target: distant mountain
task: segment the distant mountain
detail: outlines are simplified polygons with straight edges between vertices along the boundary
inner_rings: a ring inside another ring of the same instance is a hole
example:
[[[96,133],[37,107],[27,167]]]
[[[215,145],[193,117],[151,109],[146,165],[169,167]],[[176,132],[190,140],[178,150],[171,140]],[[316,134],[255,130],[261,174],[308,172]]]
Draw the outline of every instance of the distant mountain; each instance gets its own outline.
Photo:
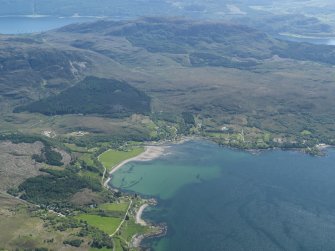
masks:
[[[314,135],[319,138],[331,138],[335,112],[333,68],[335,64],[335,47],[282,41],[250,27],[223,22],[193,21],[181,19],[145,18],[137,21],[103,21],[92,23],[71,25],[58,30],[36,35],[22,36],[2,36],[0,46],[1,51],[0,70],[1,99],[2,109],[12,109],[16,106],[34,107],[34,101],[41,100],[53,101],[53,94],[62,99],[66,92],[87,76],[93,75],[104,78],[124,81],[151,98],[151,108],[153,113],[177,113],[190,112],[210,121],[206,122],[215,128],[220,125],[229,123],[279,133],[298,135],[307,128]],[[37,109],[24,109],[34,111]]]
[[[59,32],[83,34],[92,33],[105,37],[122,37],[127,39],[133,46],[144,49],[152,53],[188,54],[190,59],[190,65],[197,66],[202,66],[206,65],[232,67],[234,68],[255,66],[259,60],[268,59],[275,55],[288,58],[314,61],[331,64],[335,64],[334,47],[328,46],[319,46],[308,44],[300,44],[277,40],[258,30],[242,25],[220,22],[187,21],[182,19],[176,20],[157,18],[147,18],[134,22],[122,22],[104,21],[88,24],[75,24],[59,29]],[[99,52],[98,43],[106,43],[105,38],[95,42],[84,41],[86,42],[75,41],[72,46],[91,50]],[[104,48],[103,54],[108,55],[108,49]],[[324,54],[327,50],[328,55]]]
[[[101,0],[97,1],[89,0],[85,1],[79,0],[0,0],[0,16],[15,15],[46,15],[60,17],[79,16],[91,16],[106,17],[119,20],[125,20],[134,19],[146,16],[163,17],[174,17],[178,16],[204,20],[218,20],[233,21],[241,24],[245,24],[263,31],[275,34],[282,33],[294,33],[304,35],[326,35],[330,36],[335,34],[335,19],[332,17],[335,10],[335,5],[334,1],[328,0],[320,0],[316,1],[308,0],[283,0],[279,1],[275,0],[215,0],[211,1],[199,0],[186,0],[182,1],[166,0]]]
[[[165,64],[175,64],[186,67],[203,67],[210,66],[243,69],[251,69],[276,55],[286,58],[330,64],[335,64],[334,47],[328,46],[317,46],[309,44],[299,44],[277,40],[261,32],[249,27],[227,23],[213,22],[189,21],[181,19],[176,20],[155,18],[148,18],[136,21],[127,21],[121,22],[105,21],[67,26],[56,31],[38,35],[22,36],[1,36],[0,55],[0,92],[3,98],[25,101],[38,99],[60,91],[96,71],[106,71],[103,66],[110,65],[118,75],[123,76],[128,67],[133,66]]]

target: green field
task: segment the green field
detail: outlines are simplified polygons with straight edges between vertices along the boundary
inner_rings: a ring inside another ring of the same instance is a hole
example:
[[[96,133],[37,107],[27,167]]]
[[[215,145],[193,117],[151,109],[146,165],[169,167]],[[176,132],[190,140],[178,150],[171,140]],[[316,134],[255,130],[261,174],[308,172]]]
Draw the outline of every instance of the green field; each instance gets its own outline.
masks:
[[[114,249],[104,248],[90,248],[90,251],[109,251]]]
[[[88,150],[84,147],[80,147],[74,144],[66,143],[65,142],[65,146],[69,148],[71,151],[76,152],[83,153],[87,153],[90,151]]]
[[[101,179],[101,178],[98,173],[94,173],[89,171],[80,171],[79,174],[81,177],[85,177],[90,179],[94,179],[100,181]]]
[[[129,203],[127,202],[123,202],[119,203],[108,203],[100,205],[99,208],[100,208],[107,211],[122,212],[126,213],[127,210],[129,206]]]
[[[105,248],[106,247],[100,249],[98,248],[90,248],[89,251],[109,251],[113,249]]]
[[[123,161],[134,157],[144,152],[144,147],[137,147],[127,151],[122,151],[111,149],[107,151],[100,155],[99,160],[108,171],[112,170],[113,168],[114,167],[119,164]]]
[[[114,233],[117,228],[120,224],[122,220],[122,218],[107,217],[103,217],[98,215],[86,214],[82,214],[75,217],[79,220],[82,220],[87,222],[88,224],[101,230],[110,235]]]
[[[87,153],[83,154],[80,158],[80,160],[84,161],[87,165],[94,166],[95,166],[95,164],[91,156],[93,155]]]
[[[135,234],[143,234],[149,231],[149,227],[145,226],[142,226],[138,224],[136,224],[134,220],[130,220],[126,222],[125,222],[122,227],[120,233],[122,234],[120,235],[122,239],[130,241]]]

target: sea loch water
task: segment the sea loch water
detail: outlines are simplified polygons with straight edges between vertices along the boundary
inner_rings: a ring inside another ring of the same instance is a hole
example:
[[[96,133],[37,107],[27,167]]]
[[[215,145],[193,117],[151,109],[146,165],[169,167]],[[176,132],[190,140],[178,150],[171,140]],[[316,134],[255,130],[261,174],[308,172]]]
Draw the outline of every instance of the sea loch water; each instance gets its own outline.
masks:
[[[100,18],[90,17],[62,17],[40,16],[6,16],[4,17],[0,17],[0,34],[18,34],[33,33],[42,32],[62,27],[63,26],[74,23],[96,21]]]
[[[157,240],[147,240],[144,244],[158,251],[176,251],[267,250],[332,250],[335,246],[335,170],[335,150],[329,149],[327,157],[312,157],[298,152],[288,151],[267,151],[254,155],[221,147],[205,141],[195,141],[171,147],[168,155],[149,162],[130,163],[116,173],[111,185],[129,191],[157,197],[159,201],[158,206],[144,213],[144,218],[154,222],[166,222],[168,226],[168,235]]]

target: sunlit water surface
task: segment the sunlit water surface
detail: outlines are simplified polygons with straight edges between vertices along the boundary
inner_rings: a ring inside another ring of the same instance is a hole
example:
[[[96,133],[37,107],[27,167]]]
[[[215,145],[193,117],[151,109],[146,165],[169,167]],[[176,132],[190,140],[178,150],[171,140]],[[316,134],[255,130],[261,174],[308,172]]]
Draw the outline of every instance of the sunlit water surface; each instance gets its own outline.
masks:
[[[134,162],[128,164],[114,174],[112,185],[126,191],[139,193],[143,195],[156,197],[159,202],[158,206],[147,210],[144,215],[145,219],[157,223],[165,222],[168,226],[168,233],[164,238],[147,240],[144,244],[160,251],[179,251],[262,250],[335,250],[335,150],[329,149],[326,157],[315,157],[292,151],[267,151],[254,155],[246,152],[228,149],[205,141],[195,141],[173,146],[168,150],[169,154],[149,162]]]

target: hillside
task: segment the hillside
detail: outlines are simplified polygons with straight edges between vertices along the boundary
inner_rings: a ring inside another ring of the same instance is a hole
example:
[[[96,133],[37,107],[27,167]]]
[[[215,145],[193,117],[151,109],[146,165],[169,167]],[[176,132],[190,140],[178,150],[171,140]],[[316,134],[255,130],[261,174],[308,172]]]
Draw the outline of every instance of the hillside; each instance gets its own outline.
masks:
[[[46,45],[38,38],[24,38],[2,37],[1,42],[1,48],[0,57],[1,65],[0,69],[1,75],[0,74],[1,95],[4,97],[11,97],[14,99],[30,99],[29,91],[34,93],[36,88],[43,86],[50,89],[54,89],[58,86],[75,80],[77,76],[89,67],[90,63],[84,59],[84,55],[72,50],[68,50]]]
[[[88,75],[92,72],[96,73],[105,65],[118,69],[121,74],[123,70],[112,60],[101,55],[87,51],[79,50],[64,43],[53,44],[45,41],[42,35],[24,35],[12,36],[0,35],[1,44],[0,49],[0,92],[2,105],[0,111],[8,111],[12,105],[27,103],[39,99],[43,98],[52,94],[56,94],[77,82],[83,79],[86,74]]]
[[[329,143],[334,142],[335,135],[333,130],[334,116],[334,81],[335,47],[282,41],[249,27],[223,22],[207,22],[176,19],[145,18],[140,20],[119,22],[109,21],[72,25],[53,31],[36,35],[31,35],[24,39],[20,37],[2,37],[2,41],[12,40],[16,43],[1,43],[2,52],[11,52],[12,65],[18,65],[35,57],[27,52],[36,47],[31,41],[39,41],[38,45],[41,62],[48,61],[48,64],[28,64],[26,68],[6,68],[2,65],[3,104],[11,104],[6,111],[13,109],[14,105],[25,106],[35,100],[42,103],[46,97],[60,93],[71,86],[75,85],[87,76],[93,75],[109,79],[119,79],[142,91],[150,97],[152,112],[160,118],[172,118],[186,112],[193,114],[201,124],[204,131],[217,132],[224,126],[237,133],[243,128],[253,141],[263,140],[263,135],[269,133],[275,138],[281,138],[280,142],[301,142],[318,140]],[[56,131],[71,127],[71,120],[63,119],[61,128],[55,127]],[[12,57],[16,52],[24,54],[26,58]],[[52,100],[63,97],[65,93],[45,99]],[[40,72],[50,73],[41,80]],[[49,50],[56,51],[61,54],[48,54]],[[61,71],[51,71],[52,67],[62,69]],[[9,56],[4,56],[2,62],[9,60]],[[85,121],[81,128],[89,128]]]
[[[143,222],[141,215],[148,206],[155,208],[156,215],[170,210],[164,200],[175,201],[159,191],[158,186],[172,187],[179,204],[179,192],[212,182],[219,195],[224,189],[216,189],[221,183],[218,174],[223,172],[222,183],[229,187],[235,182],[236,186],[222,202],[225,207],[232,198],[241,197],[236,206],[237,218],[228,211],[228,222],[238,218],[242,235],[236,239],[244,239],[249,228],[254,233],[249,240],[259,246],[258,237],[266,247],[284,249],[277,236],[285,234],[285,243],[294,243],[294,247],[309,245],[286,232],[300,228],[298,223],[293,228],[278,221],[278,228],[265,229],[266,218],[281,211],[291,219],[299,211],[300,215],[313,215],[310,226],[315,230],[315,216],[324,225],[323,219],[328,219],[332,203],[323,207],[315,207],[315,202],[322,204],[325,200],[312,200],[308,188],[317,192],[330,191],[333,186],[329,178],[329,186],[319,187],[321,177],[315,177],[316,172],[322,173],[318,164],[330,158],[312,158],[293,152],[292,159],[297,170],[295,181],[290,168],[282,168],[289,158],[284,154],[261,154],[259,159],[245,152],[226,149],[221,152],[219,145],[258,152],[262,149],[295,149],[317,157],[329,152],[323,150],[327,144],[335,146],[335,46],[319,45],[283,41],[270,35],[282,30],[281,26],[266,25],[257,29],[243,25],[250,17],[240,18],[238,22],[189,20],[181,18],[159,18],[151,17],[128,21],[102,21],[91,23],[74,24],[44,33],[17,35],[0,35],[0,250],[94,250],[133,251],[149,249],[140,247],[142,238],[161,237],[176,229],[162,218],[162,223]],[[217,0],[207,2],[206,6],[200,6],[200,0],[172,1],[154,0],[150,9],[153,13],[163,5],[205,16],[208,7],[214,12]],[[69,1],[68,5],[61,5],[65,0],[52,4],[47,0],[35,0],[35,11],[44,8],[55,12],[71,13],[80,0]],[[220,235],[215,244],[212,237],[205,232],[203,246],[208,247],[208,239],[214,250],[235,247],[243,249],[244,245],[227,245]],[[320,22],[313,17],[300,17],[296,19],[292,16],[283,26],[306,19],[311,22],[302,23],[300,31],[312,27],[319,31]],[[231,4],[232,0],[225,0],[224,8],[238,15],[247,10]],[[133,0],[135,15],[142,12],[149,0]],[[118,1],[112,13],[124,12],[132,0]],[[152,191],[136,190],[150,175],[152,179]],[[210,142],[201,143],[173,144],[199,138],[216,142],[212,147]],[[260,204],[265,206],[266,217],[253,218]],[[24,4],[17,11],[26,11],[32,1],[12,0]],[[260,26],[269,14],[265,14],[252,23],[254,27]],[[251,0],[253,4],[261,3],[268,8],[274,8],[267,0]],[[278,161],[272,181],[269,167],[274,161]],[[184,202],[189,199],[199,206],[200,200],[193,200],[187,191]],[[246,197],[240,188],[241,181],[246,181]],[[135,163],[129,161],[141,162],[141,172],[137,174]],[[11,0],[0,0],[6,8],[11,6]],[[94,1],[86,1],[82,6],[97,6]],[[168,165],[174,166],[181,172],[177,175]],[[269,22],[280,22],[286,14],[281,13],[280,18]],[[247,4],[248,0],[238,0],[236,4]],[[282,176],[283,190],[277,181]],[[164,170],[155,166],[160,160]],[[326,216],[320,218],[318,213],[323,210]],[[268,198],[270,193],[275,195],[268,204]],[[288,191],[287,195],[278,193],[279,190]],[[91,9],[100,14],[104,9]],[[227,183],[227,173],[233,182]],[[328,26],[322,31],[332,32]],[[126,162],[128,167],[118,170]],[[221,217],[222,212],[219,208],[217,215]],[[251,219],[261,222],[256,225]],[[154,169],[161,174],[155,176]],[[100,7],[106,0],[100,0]],[[296,198],[303,198],[298,204]],[[190,243],[195,243],[191,235]]]
[[[147,114],[150,112],[150,98],[142,92],[137,90],[126,83],[115,80],[103,79],[92,77],[88,77],[74,86],[62,91],[60,94],[43,99],[24,106],[19,107],[14,110],[16,112],[28,111],[41,113],[47,115],[81,114],[100,114],[113,117],[121,117],[128,116],[134,113]]]
[[[210,1],[198,0],[171,1],[159,0],[99,0],[98,4],[94,1],[66,0],[58,0],[57,2],[50,0],[0,0],[0,16],[31,15],[35,14],[58,17],[71,16],[90,16],[109,17],[115,19],[125,20],[134,19],[145,16],[159,16],[172,17],[181,16],[195,19],[210,20],[222,20],[231,21],[253,27],[272,34],[287,33],[306,35],[322,36],[326,35],[330,36],[334,35],[335,27],[333,14],[335,7],[334,2],[330,0],[306,0],[292,1],[284,0],[280,1],[272,0],[214,0]]]
[[[250,67],[254,65],[260,60],[268,59],[276,55],[286,58],[313,61],[332,64],[335,64],[334,56],[335,50],[332,46],[313,45],[305,43],[302,47],[298,44],[274,39],[262,32],[246,26],[228,23],[195,21],[191,22],[183,19],[178,20],[154,18],[148,18],[135,22],[119,22],[105,21],[89,24],[77,24],[68,26],[60,29],[60,32],[80,34],[87,34],[92,33],[104,37],[104,40],[99,40],[94,43],[87,40],[81,43],[77,41],[71,44],[75,47],[89,49],[98,52],[102,52],[118,60],[117,55],[108,54],[108,50],[115,49],[112,47],[108,48],[100,49],[107,42],[106,38],[124,38],[131,43],[133,47],[142,48],[152,53],[166,53],[180,55],[188,55],[190,60],[188,66],[228,66],[235,68],[246,63],[250,63]],[[301,49],[292,55],[291,51],[296,51],[297,47]]]

